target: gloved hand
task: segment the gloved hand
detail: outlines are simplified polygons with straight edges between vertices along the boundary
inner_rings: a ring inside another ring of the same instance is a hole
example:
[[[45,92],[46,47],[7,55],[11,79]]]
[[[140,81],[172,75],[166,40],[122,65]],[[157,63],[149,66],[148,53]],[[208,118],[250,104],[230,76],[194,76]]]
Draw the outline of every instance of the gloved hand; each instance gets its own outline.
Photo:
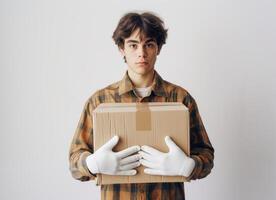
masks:
[[[140,160],[141,164],[146,167],[148,167],[143,170],[147,174],[155,175],[176,176],[183,176],[188,177],[191,173],[193,170],[195,166],[195,161],[191,158],[186,155],[171,139],[169,136],[165,136],[165,141],[169,149],[169,153],[164,153],[157,150],[151,147],[146,145],[141,147],[141,151],[137,152],[141,155],[142,158]]]
[[[118,152],[114,152],[112,151],[113,147],[117,144],[119,140],[119,136],[115,136],[112,138],[95,152],[91,155],[86,158],[86,162],[87,166],[91,173],[95,174],[98,173],[112,175],[134,175],[138,172],[137,171],[133,169],[141,165],[139,161],[140,157],[138,154],[132,155],[140,150],[140,146],[133,146]]]

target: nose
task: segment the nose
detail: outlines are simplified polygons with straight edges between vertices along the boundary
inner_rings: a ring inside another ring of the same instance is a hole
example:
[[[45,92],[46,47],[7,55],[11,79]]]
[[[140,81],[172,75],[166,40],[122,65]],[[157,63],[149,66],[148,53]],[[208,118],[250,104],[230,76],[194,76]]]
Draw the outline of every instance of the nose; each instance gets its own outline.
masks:
[[[141,45],[138,49],[138,57],[146,58],[145,57],[147,56],[147,52],[145,48],[142,46]]]

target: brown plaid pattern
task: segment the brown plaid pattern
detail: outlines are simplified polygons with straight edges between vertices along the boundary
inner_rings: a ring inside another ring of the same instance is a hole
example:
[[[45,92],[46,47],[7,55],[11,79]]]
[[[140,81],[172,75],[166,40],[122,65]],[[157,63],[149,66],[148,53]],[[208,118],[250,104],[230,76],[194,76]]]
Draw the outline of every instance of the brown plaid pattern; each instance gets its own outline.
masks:
[[[197,162],[194,170],[188,179],[193,180],[206,177],[211,171],[213,167],[214,154],[214,150],[210,142],[199,113],[196,102],[190,94],[184,89],[167,81],[162,79],[160,75],[155,71],[152,87],[152,92],[150,96],[141,99],[135,92],[134,87],[127,73],[127,72],[122,80],[112,84],[94,93],[87,101],[84,108],[76,130],[70,147],[69,156],[70,170],[74,178],[81,181],[93,180],[96,175],[91,174],[86,165],[85,161],[86,157],[93,153],[93,137],[92,116],[92,112],[100,103],[129,102],[181,102],[189,109],[190,115],[190,139],[191,157]],[[143,200],[150,199],[157,200],[162,199],[166,200],[185,199],[184,187],[183,183],[142,183],[138,184],[124,184],[102,185],[101,188],[101,196],[103,200],[120,200],[118,199]]]

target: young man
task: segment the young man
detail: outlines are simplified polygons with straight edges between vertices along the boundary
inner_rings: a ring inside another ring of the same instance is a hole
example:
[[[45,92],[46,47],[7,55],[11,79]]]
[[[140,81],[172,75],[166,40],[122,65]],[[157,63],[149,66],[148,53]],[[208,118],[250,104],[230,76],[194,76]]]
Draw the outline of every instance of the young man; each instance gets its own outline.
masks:
[[[213,167],[214,151],[207,134],[198,111],[196,103],[192,96],[184,89],[167,81],[163,80],[154,68],[155,62],[167,37],[167,31],[164,27],[162,20],[156,16],[150,13],[128,13],[122,17],[113,35],[113,39],[118,46],[121,53],[128,67],[123,79],[104,88],[93,94],[87,101],[72,142],[69,155],[70,169],[74,178],[82,181],[86,181],[94,179],[97,173],[117,175],[135,175],[137,167],[141,164],[146,167],[143,172],[154,175],[176,175],[188,177],[189,181],[206,177],[211,171]],[[165,137],[165,141],[171,151],[168,153],[161,152],[149,146],[133,146],[119,152],[113,152],[112,149],[118,142],[119,138],[115,136],[94,153],[93,146],[92,112],[99,104],[107,102],[181,102],[189,109],[190,115],[190,149],[191,155],[189,158],[169,137]],[[102,199],[167,199],[185,199],[184,187],[184,183],[144,183],[142,184],[124,184],[102,185],[101,190]]]

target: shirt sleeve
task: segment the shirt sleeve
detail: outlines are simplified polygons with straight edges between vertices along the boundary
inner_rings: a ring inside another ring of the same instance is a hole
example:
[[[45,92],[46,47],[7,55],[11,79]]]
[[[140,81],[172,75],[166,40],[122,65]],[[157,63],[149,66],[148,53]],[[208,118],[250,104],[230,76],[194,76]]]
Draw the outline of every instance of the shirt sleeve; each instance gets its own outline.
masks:
[[[93,149],[93,128],[92,111],[94,110],[94,106],[93,106],[91,101],[88,100],[86,103],[81,115],[79,122],[72,140],[69,152],[69,160],[70,170],[73,177],[74,178],[81,181],[87,181],[95,179],[96,175],[92,174],[89,170],[86,164],[86,158],[94,152]]]
[[[213,148],[206,131],[198,110],[197,104],[193,98],[189,93],[184,100],[184,104],[188,107],[190,114],[190,157],[194,159],[195,161],[195,167],[193,171],[189,177],[188,176],[188,180],[194,180],[203,178],[210,174],[212,168],[213,168],[214,164],[213,159],[214,161],[214,148]]]

